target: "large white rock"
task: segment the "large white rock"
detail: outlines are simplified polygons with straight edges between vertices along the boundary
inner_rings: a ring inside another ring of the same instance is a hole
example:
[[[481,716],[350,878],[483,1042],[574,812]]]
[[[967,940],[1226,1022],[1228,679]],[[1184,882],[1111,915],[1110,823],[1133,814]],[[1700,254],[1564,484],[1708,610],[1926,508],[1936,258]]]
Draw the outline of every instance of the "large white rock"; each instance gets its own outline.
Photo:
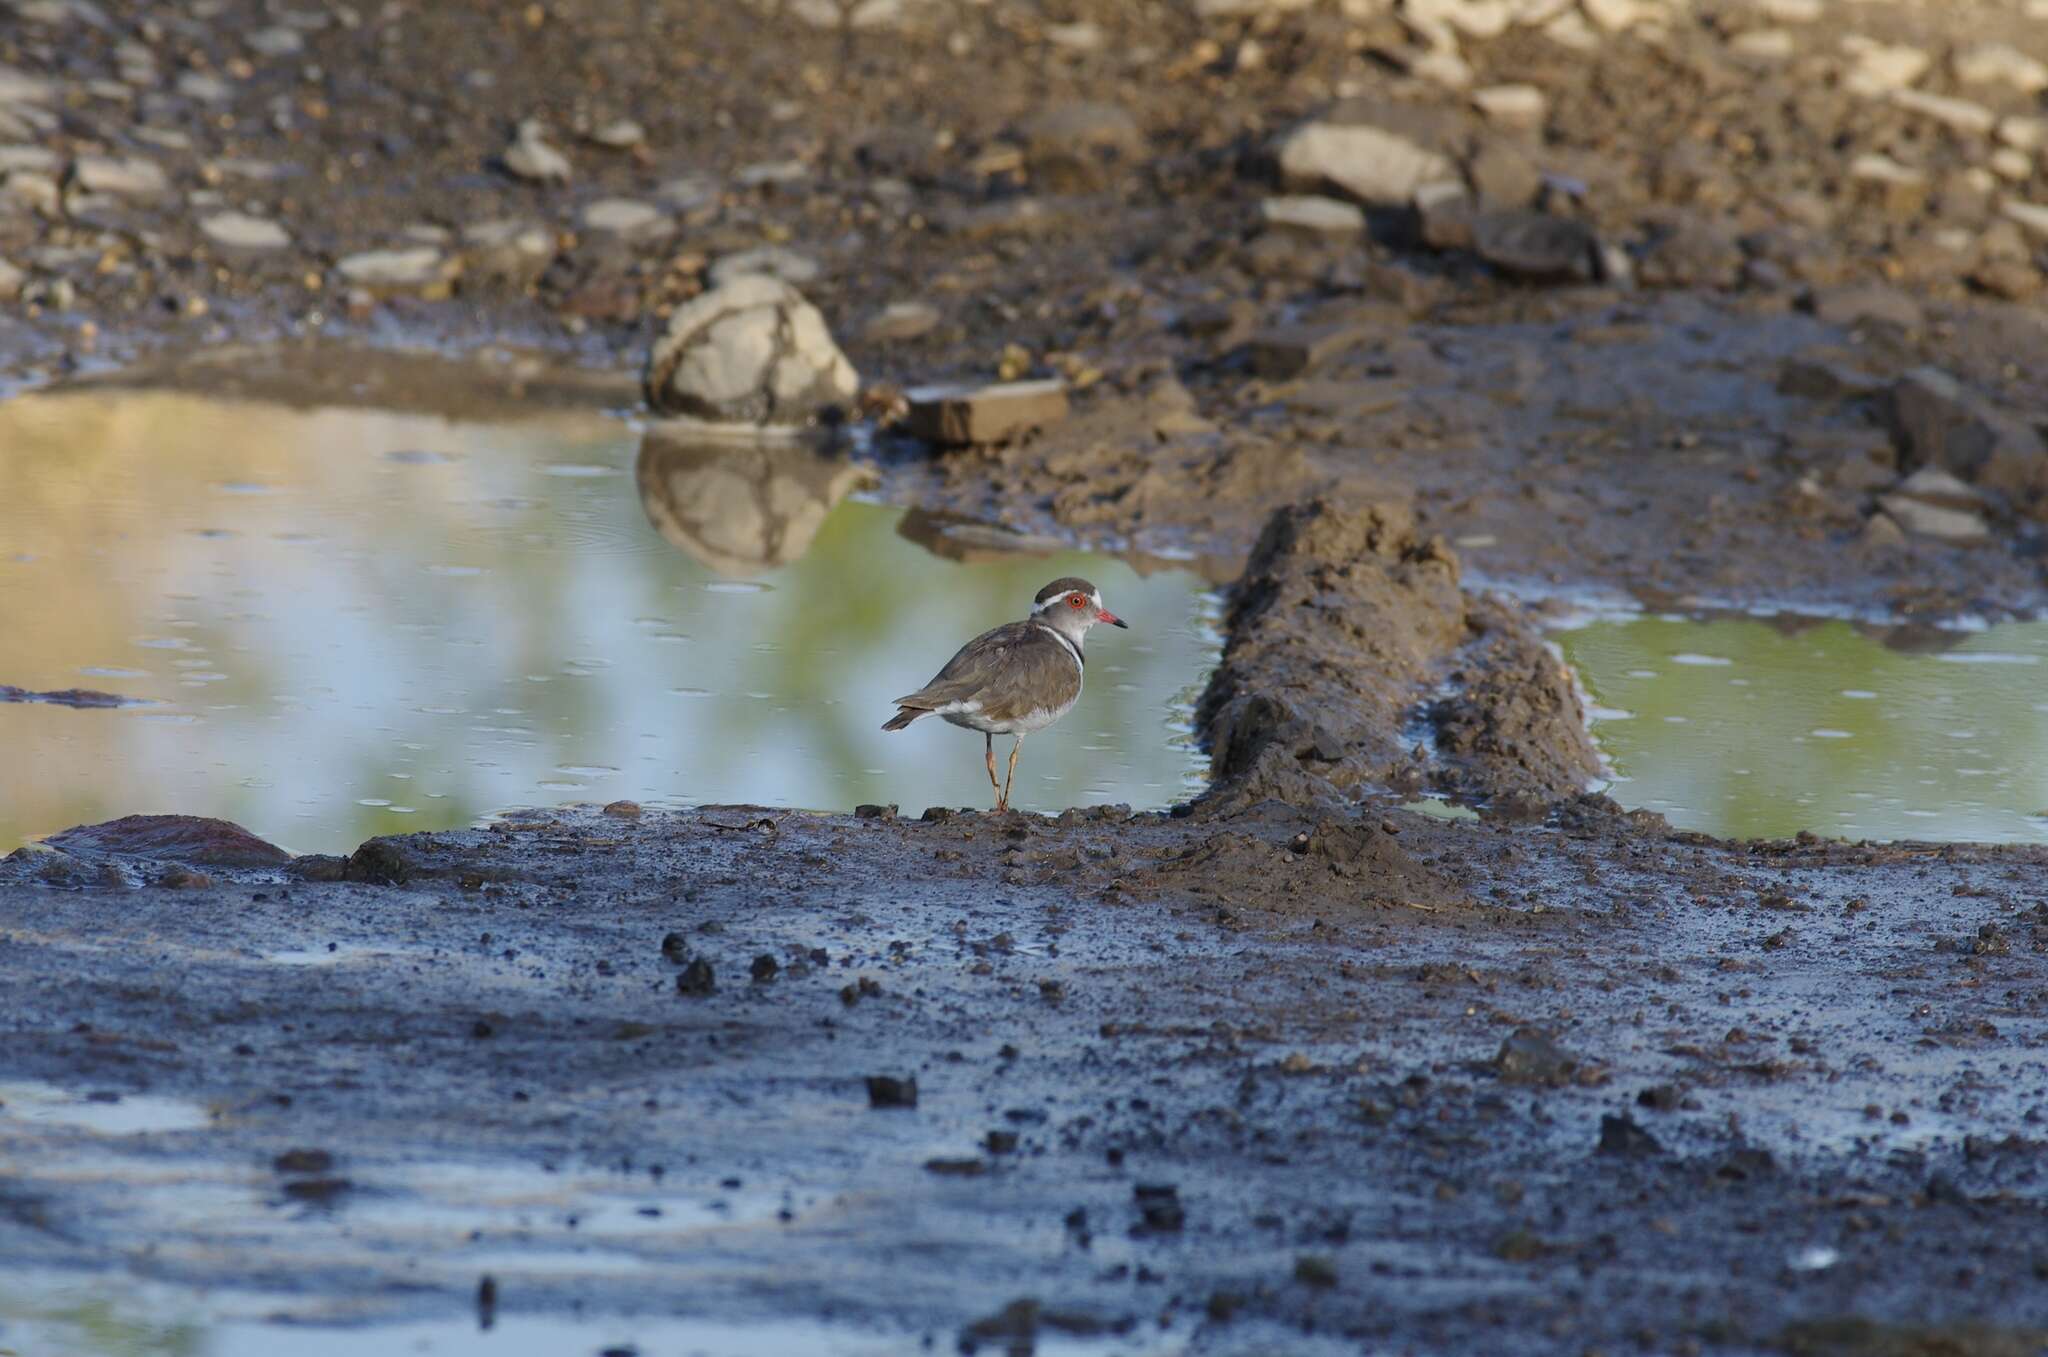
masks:
[[[851,405],[858,392],[858,374],[832,339],[821,313],[791,285],[767,275],[744,275],[708,291],[677,310],[650,351],[642,381],[647,402],[657,412],[720,423],[791,427],[808,421],[825,407]]]
[[[276,221],[230,210],[201,219],[200,229],[212,241],[227,248],[246,250],[270,250],[286,248],[292,243],[287,230]]]
[[[1281,145],[1278,162],[1284,183],[1291,188],[1312,191],[1328,184],[1365,203],[1383,206],[1405,206],[1420,185],[1457,176],[1456,167],[1448,158],[1396,132],[1372,125],[1310,122],[1290,133]]]

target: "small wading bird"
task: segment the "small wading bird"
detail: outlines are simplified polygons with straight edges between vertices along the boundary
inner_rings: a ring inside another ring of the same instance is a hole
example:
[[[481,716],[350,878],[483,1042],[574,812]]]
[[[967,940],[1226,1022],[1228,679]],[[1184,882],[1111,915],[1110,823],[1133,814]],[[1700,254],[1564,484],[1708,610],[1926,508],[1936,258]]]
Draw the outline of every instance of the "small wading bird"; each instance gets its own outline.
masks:
[[[1029,618],[992,629],[962,647],[932,681],[919,690],[896,700],[899,712],[881,728],[901,731],[923,717],[937,715],[949,723],[984,733],[986,767],[997,796],[996,810],[1005,812],[1023,738],[1061,719],[1081,695],[1085,660],[1083,644],[1089,628],[1101,621],[1123,629],[1128,625],[1105,609],[1099,591],[1084,579],[1065,576],[1038,591]],[[997,787],[992,737],[997,733],[1015,735],[1005,780]]]

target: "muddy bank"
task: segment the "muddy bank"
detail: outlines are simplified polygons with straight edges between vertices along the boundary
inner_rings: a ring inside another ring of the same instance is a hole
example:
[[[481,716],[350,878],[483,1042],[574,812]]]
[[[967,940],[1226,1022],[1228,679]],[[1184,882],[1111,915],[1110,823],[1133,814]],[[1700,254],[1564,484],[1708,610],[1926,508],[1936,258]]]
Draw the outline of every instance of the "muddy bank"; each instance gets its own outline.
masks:
[[[1589,801],[1542,828],[1445,824],[1399,812],[1342,825],[1271,804],[1210,823],[1112,812],[900,822],[717,807],[686,815],[539,813],[481,831],[377,841],[350,860],[211,870],[211,884],[109,893],[3,886],[10,1093],[26,1082],[200,1109],[199,1122],[123,1135],[1,1120],[11,1174],[0,1244],[8,1268],[99,1269],[123,1240],[155,1241],[133,1271],[182,1295],[216,1283],[261,1292],[267,1312],[313,1322],[470,1317],[487,1276],[503,1328],[581,1307],[657,1334],[681,1315],[715,1333],[773,1316],[810,1316],[815,1347],[880,1335],[950,1346],[1025,1299],[1141,1351],[1353,1351],[1361,1341],[1444,1353],[2033,1351],[2048,1320],[2040,1280],[2042,921],[2038,851],[1714,845],[1644,830]],[[872,1077],[915,1082],[914,1106],[892,1106],[872,1092]]]

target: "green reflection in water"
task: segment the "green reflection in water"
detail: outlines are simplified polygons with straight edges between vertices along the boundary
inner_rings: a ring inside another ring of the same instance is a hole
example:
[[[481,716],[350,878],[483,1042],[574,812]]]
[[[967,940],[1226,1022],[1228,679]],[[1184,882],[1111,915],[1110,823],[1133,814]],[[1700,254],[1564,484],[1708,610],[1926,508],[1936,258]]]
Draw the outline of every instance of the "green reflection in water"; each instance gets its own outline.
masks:
[[[1,681],[32,689],[99,688],[159,704],[113,711],[0,704],[0,849],[70,825],[147,811],[221,815],[296,851],[344,851],[373,834],[463,825],[501,808],[627,798],[650,804],[737,801],[843,810],[863,801],[980,806],[990,803],[978,736],[935,722],[885,735],[892,698],[919,686],[969,637],[1024,614],[1038,586],[1066,572],[1088,575],[1134,630],[1096,633],[1080,706],[1026,747],[1014,802],[1039,812],[1114,800],[1155,808],[1185,797],[1202,774],[1184,722],[1216,650],[1205,586],[1193,574],[1072,553],[943,560],[898,534],[895,510],[843,499],[865,474],[805,450],[673,449],[614,420],[574,414],[480,424],[378,410],[303,408],[148,391],[49,393],[0,403]]]
[[[1620,779],[1609,791],[1620,803],[1660,811],[1678,826],[1731,837],[1784,837],[1806,829],[1832,837],[1969,841],[2048,841],[2048,624],[2014,624],[1976,633],[1919,634],[1907,649],[1887,645],[1882,632],[1845,623],[1794,619],[1693,621],[1663,618],[1597,623],[1556,637],[1597,705],[1594,732]]]
[[[131,1307],[122,1307],[113,1300],[72,1295],[41,1299],[0,1290],[0,1357],[199,1357],[210,1349],[204,1327],[195,1323],[167,1322],[137,1317]]]

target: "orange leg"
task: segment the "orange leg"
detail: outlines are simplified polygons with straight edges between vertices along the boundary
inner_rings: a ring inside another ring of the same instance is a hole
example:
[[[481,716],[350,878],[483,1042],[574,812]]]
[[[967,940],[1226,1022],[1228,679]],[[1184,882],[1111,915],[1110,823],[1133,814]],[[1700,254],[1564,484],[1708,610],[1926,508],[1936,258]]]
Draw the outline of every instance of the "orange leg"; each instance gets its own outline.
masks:
[[[1007,773],[999,800],[998,810],[1007,810],[1010,790],[1023,740],[1021,733],[1017,737],[1009,759]]]
[[[985,755],[986,765],[992,788],[998,795],[998,810],[1003,809],[1003,793],[997,782],[992,740],[992,734],[985,733]]]

